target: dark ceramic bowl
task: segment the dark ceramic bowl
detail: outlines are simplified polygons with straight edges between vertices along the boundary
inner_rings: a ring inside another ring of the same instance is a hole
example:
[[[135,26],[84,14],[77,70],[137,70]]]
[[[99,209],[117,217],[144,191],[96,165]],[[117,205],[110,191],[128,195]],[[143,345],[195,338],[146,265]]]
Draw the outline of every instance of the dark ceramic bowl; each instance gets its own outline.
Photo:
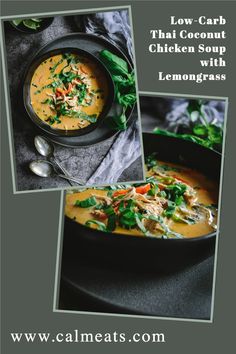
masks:
[[[87,252],[86,256],[90,255],[102,259],[106,259],[110,262],[118,262],[125,264],[153,268],[158,267],[158,269],[167,270],[193,263],[199,262],[214,252],[216,232],[196,238],[174,239],[160,239],[153,237],[145,237],[127,236],[120,234],[107,233],[89,228],[65,217],[64,234],[64,242],[66,249],[71,248],[71,252],[75,252],[85,246]],[[146,133],[143,134],[145,155],[147,156],[154,152],[157,153],[157,158],[164,161],[176,163],[193,168],[201,172],[218,183],[220,178],[221,160],[221,154],[186,140]]]
[[[114,98],[114,84],[111,76],[109,72],[101,61],[95,56],[89,52],[81,49],[75,48],[61,48],[59,49],[54,49],[41,55],[35,57],[29,65],[26,71],[24,79],[23,90],[23,98],[24,106],[29,116],[34,123],[40,128],[46,132],[52,135],[57,136],[65,136],[69,137],[76,136],[80,136],[88,133],[97,128],[106,117],[112,106]],[[33,75],[36,69],[42,62],[50,57],[65,53],[71,53],[76,54],[82,57],[87,58],[94,62],[103,74],[106,80],[108,87],[108,96],[105,105],[96,122],[91,124],[85,128],[72,130],[64,130],[55,128],[42,121],[37,115],[34,110],[31,104],[30,95],[30,86]]]
[[[40,27],[35,30],[32,29],[27,27],[23,24],[22,23],[17,26],[11,21],[8,22],[17,30],[24,33],[31,34],[35,34],[44,30],[49,27],[52,23],[54,19],[54,17],[46,17],[44,18],[40,18],[43,20],[40,23]]]

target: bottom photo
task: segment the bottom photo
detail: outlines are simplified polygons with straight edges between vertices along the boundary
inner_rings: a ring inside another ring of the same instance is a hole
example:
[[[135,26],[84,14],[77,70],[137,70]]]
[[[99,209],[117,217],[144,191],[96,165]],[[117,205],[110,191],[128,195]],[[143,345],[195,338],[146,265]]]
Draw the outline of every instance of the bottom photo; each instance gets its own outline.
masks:
[[[65,192],[63,204],[63,211],[60,240],[61,252],[57,271],[58,275],[56,301],[54,311],[70,311],[174,318],[211,321],[213,317],[214,280],[216,268],[216,249],[220,211],[220,198],[225,125],[226,98],[220,99],[164,96],[152,95],[143,93],[140,97],[146,176],[145,180],[137,183],[78,189]]]

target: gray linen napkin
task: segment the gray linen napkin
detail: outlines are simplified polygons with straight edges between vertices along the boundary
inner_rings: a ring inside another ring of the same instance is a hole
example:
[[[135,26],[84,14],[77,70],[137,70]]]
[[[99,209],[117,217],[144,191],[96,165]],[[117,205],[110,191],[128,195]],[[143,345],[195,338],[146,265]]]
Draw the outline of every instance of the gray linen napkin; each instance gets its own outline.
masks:
[[[133,53],[131,33],[131,29],[129,21],[129,15],[128,10],[117,11],[100,13],[93,14],[84,18],[84,24],[86,33],[98,34],[97,35],[109,40],[112,43],[120,48],[125,54],[129,54],[130,58],[133,59]]]
[[[140,138],[139,129],[139,125],[136,119],[126,131],[119,133],[109,152],[105,157],[100,165],[87,182],[86,185],[108,183],[115,183],[124,170],[130,166],[141,154]],[[125,52],[128,52],[130,57],[133,58],[131,31],[129,21],[129,15],[127,10],[120,11],[116,11],[93,14],[84,18],[85,32],[96,34],[107,39]]]
[[[141,154],[140,136],[138,128],[138,122],[134,121],[129,128],[125,131],[119,134],[111,148],[106,156],[100,165],[95,172],[89,179],[87,182],[87,185],[97,184],[101,184],[107,181],[110,183],[115,183],[124,170],[126,168],[134,162]]]
[[[169,131],[178,132],[184,129],[189,129],[191,122],[189,118],[189,114],[187,112],[188,100],[183,103],[178,105],[171,110],[166,116],[166,127]],[[211,101],[203,103],[202,109],[208,122],[220,125],[222,124],[224,120],[225,102],[221,101]],[[192,117],[192,122],[197,122],[201,123],[201,117],[195,111]]]

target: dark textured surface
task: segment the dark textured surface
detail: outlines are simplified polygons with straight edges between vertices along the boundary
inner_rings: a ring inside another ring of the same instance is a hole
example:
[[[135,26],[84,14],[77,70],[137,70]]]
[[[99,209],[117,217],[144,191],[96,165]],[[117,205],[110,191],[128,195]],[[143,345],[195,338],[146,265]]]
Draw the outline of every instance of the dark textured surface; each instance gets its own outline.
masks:
[[[212,287],[214,257],[210,257],[202,262],[193,266],[190,266],[180,271],[165,274],[157,271],[153,272],[133,271],[130,269],[121,269],[93,262],[86,264],[81,263],[79,259],[71,261],[70,269],[70,273],[65,275],[65,281],[62,282],[60,301],[59,305],[60,309],[87,311],[128,313],[167,317],[189,318],[194,319],[210,319]]]
[[[33,139],[36,133],[31,123],[23,110],[20,94],[20,88],[24,71],[31,56],[45,44],[64,34],[70,33],[80,30],[75,24],[72,17],[56,17],[51,26],[42,32],[31,35],[22,33],[13,28],[7,23],[5,25],[5,35],[7,55],[8,75],[9,79],[11,103],[11,111],[13,124],[14,144],[15,150],[17,190],[28,190],[69,187],[68,182],[60,178],[56,177],[44,179],[33,175],[28,168],[29,162],[40,157],[36,152],[33,145]],[[64,147],[56,145],[55,152],[55,156],[67,170],[75,172],[71,174],[86,181],[92,175],[108,152],[116,137],[113,137],[94,146],[74,149]],[[141,158],[134,163],[120,176],[119,181],[140,180],[142,177]]]

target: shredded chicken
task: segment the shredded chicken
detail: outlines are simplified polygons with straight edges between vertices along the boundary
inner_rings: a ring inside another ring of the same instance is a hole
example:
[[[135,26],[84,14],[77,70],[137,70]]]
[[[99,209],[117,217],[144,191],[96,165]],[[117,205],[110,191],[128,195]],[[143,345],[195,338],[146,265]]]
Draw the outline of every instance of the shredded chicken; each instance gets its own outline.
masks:
[[[82,72],[72,64],[70,64],[70,66],[72,70],[73,71],[78,73]]]
[[[126,229],[137,229],[147,236],[153,236],[165,238],[182,238],[184,236],[174,231],[177,223],[190,224],[201,223],[208,224],[216,230],[214,210],[214,204],[207,207],[198,203],[197,193],[196,189],[192,188],[188,183],[181,179],[156,169],[153,174],[158,177],[153,179],[150,178],[147,183],[130,187],[121,187],[114,191],[109,191],[108,195],[113,194],[110,197],[92,193],[92,196],[101,201],[103,205],[99,204],[99,210],[94,207],[91,213],[95,218],[102,221],[110,218],[109,227],[115,223],[115,227],[118,225]],[[107,209],[107,205],[111,207]]]
[[[192,188],[188,186],[187,190],[184,193],[184,197],[187,203],[191,206],[192,206],[196,203],[197,199],[196,195],[196,191]]]
[[[208,224],[212,226],[215,230],[217,227],[217,226],[214,222],[214,218],[212,213],[211,210],[200,204],[193,205],[194,209],[198,209],[207,219],[208,220]]]
[[[144,219],[144,222],[143,223],[145,227],[150,233],[155,234],[162,234],[164,231],[161,225],[156,221],[148,219]]]

